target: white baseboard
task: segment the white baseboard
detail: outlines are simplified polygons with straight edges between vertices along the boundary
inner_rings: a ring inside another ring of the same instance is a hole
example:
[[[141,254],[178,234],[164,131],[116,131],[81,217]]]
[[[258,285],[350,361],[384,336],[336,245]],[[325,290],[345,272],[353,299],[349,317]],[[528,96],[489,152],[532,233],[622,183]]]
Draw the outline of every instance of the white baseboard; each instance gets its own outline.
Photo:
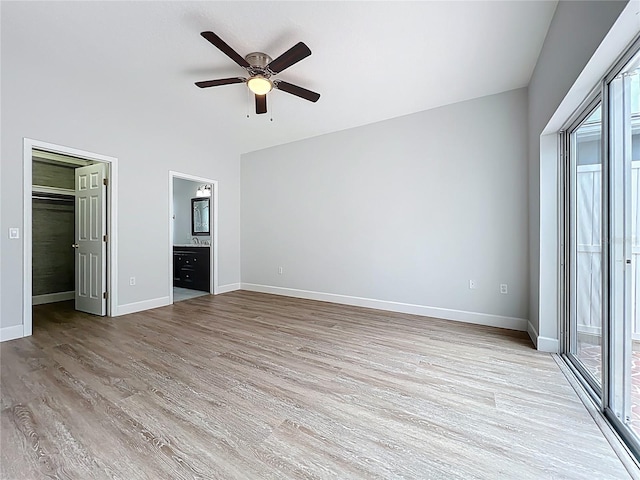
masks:
[[[75,297],[75,291],[69,291],[65,292],[62,292],[32,296],[32,305],[38,305],[52,303],[69,300],[73,300]]]
[[[538,337],[537,348],[539,351],[551,353],[559,353],[559,340],[553,338],[540,336]]]
[[[537,350],[544,352],[553,353],[559,353],[559,343],[558,339],[547,337],[540,336],[534,326],[528,321],[527,331]]]
[[[22,338],[24,335],[24,329],[22,324],[13,326],[0,328],[0,342],[8,341],[13,339]]]
[[[220,294],[227,293],[233,291],[240,290],[241,288],[241,284],[239,283],[232,283],[234,284],[230,284],[219,286],[218,286],[216,294]]]
[[[458,310],[388,301],[319,292],[247,283],[241,283],[241,288],[245,290],[301,298],[376,309],[443,319],[521,331],[526,331],[528,322],[526,319]]]
[[[134,313],[141,311],[157,308],[165,306],[170,305],[170,299],[169,295],[164,297],[142,301],[118,306],[116,314],[112,316],[119,316]]]

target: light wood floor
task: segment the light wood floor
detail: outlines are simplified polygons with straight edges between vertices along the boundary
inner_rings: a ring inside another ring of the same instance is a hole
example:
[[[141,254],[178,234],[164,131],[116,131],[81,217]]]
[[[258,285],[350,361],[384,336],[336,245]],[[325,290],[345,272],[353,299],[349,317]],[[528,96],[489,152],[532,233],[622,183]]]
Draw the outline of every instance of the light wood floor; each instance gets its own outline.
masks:
[[[75,313],[68,304],[34,307],[34,336],[3,343],[0,347],[1,369],[1,474],[3,479],[69,478],[74,479],[261,479],[266,478],[561,479],[605,479],[630,478],[549,354],[536,353],[525,334],[413,316],[247,292],[233,292],[222,295],[201,297],[150,311],[109,319]]]

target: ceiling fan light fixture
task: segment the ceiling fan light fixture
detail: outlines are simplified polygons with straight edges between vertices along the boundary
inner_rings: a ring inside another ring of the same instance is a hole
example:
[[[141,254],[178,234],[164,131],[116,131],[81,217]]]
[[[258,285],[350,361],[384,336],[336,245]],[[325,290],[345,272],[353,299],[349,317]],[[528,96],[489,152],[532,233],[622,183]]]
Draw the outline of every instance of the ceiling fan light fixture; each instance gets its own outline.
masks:
[[[264,95],[270,92],[273,88],[273,83],[268,79],[260,75],[256,75],[248,80],[247,83],[248,88],[256,95]]]

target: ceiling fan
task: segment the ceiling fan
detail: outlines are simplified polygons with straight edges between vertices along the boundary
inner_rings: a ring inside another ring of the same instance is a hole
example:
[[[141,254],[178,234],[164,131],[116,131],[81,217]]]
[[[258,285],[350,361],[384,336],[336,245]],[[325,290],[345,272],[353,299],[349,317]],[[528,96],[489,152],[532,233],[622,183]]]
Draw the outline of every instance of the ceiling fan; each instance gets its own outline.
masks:
[[[260,52],[250,53],[243,58],[217,35],[210,31],[204,31],[201,35],[240,66],[246,70],[250,77],[234,77],[207,81],[195,82],[196,87],[204,88],[239,83],[247,83],[248,88],[255,94],[255,105],[257,114],[263,114],[267,112],[267,104],[266,95],[274,88],[315,103],[319,99],[320,94],[281,80],[271,78],[310,55],[311,51],[303,42],[299,42],[274,60],[267,54]]]

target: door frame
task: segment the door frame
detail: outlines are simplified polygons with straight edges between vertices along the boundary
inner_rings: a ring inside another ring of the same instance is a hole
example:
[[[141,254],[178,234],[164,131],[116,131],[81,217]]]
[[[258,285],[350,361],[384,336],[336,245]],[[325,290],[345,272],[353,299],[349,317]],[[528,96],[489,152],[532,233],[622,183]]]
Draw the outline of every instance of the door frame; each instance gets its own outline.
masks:
[[[169,182],[168,189],[169,222],[168,235],[169,254],[168,258],[169,272],[169,294],[170,304],[174,304],[173,287],[173,232],[174,228],[173,217],[173,180],[176,178],[197,182],[203,184],[212,184],[211,200],[214,206],[210,211],[211,218],[210,219],[213,231],[211,236],[212,248],[210,259],[210,293],[215,295],[218,294],[218,216],[218,181],[202,177],[170,170],[168,181]]]
[[[24,137],[23,142],[23,179],[24,183],[23,214],[23,336],[32,336],[32,172],[33,149],[41,150],[53,153],[75,157],[95,162],[105,163],[108,169],[107,202],[107,226],[108,238],[106,267],[107,271],[107,289],[108,295],[106,309],[108,317],[117,316],[117,237],[117,190],[118,168],[117,158],[105,155],[64,146],[32,139]]]

